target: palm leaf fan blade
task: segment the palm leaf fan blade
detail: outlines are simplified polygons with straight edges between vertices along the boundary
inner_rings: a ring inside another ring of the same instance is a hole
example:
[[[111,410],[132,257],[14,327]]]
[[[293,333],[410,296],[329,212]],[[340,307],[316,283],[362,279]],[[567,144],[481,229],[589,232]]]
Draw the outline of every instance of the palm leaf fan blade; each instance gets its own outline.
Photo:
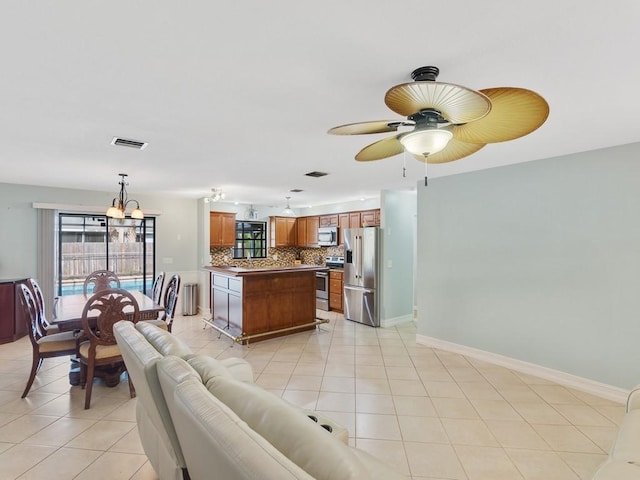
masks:
[[[389,137],[369,145],[362,149],[355,157],[356,160],[361,161],[372,161],[387,158],[402,153],[405,149],[398,139],[396,135],[392,137]]]
[[[464,142],[484,144],[508,141],[524,136],[536,130],[545,122],[549,114],[549,107],[546,101],[535,92],[526,89],[510,87],[502,87],[481,90],[481,92],[491,99],[492,107],[488,115],[476,121],[453,127],[455,137]]]

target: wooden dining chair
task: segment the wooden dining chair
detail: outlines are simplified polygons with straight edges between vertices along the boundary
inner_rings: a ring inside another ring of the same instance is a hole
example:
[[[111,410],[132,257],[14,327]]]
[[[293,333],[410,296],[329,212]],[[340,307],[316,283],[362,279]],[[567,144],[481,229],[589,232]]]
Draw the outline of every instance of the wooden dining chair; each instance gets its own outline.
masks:
[[[78,354],[81,369],[80,373],[81,384],[85,390],[85,409],[89,409],[90,405],[93,383],[97,368],[108,370],[114,375],[120,376],[126,369],[124,362],[114,336],[113,325],[120,320],[125,320],[137,323],[140,317],[139,306],[133,295],[128,291],[121,289],[106,289],[94,294],[86,303],[82,313],[82,321],[83,331],[88,339],[79,345]],[[131,398],[135,397],[135,392],[132,382],[128,379]],[[127,307],[131,308],[125,313]]]
[[[97,270],[88,275],[85,280],[83,286],[83,292],[85,295],[90,294],[94,294],[106,289],[115,288],[120,288],[120,279],[115,273],[109,270]]]
[[[178,274],[174,274],[169,280],[164,295],[164,302],[163,300],[164,311],[157,320],[150,320],[150,322],[170,332],[172,331],[172,326],[176,308],[181,280],[180,276]]]
[[[51,333],[45,334],[40,317],[40,309],[30,287],[23,283],[21,283],[19,293],[27,324],[28,333],[32,346],[32,367],[22,398],[26,397],[33,383],[44,358],[73,355],[76,353],[77,343],[74,332]]]
[[[35,298],[36,304],[38,306],[40,314],[39,317],[45,334],[53,333],[57,333],[60,331],[57,325],[50,322],[47,316],[46,311],[45,305],[44,298],[42,291],[36,279],[32,278],[29,278],[28,281]]]
[[[155,303],[160,304],[161,302],[164,283],[165,276],[165,272],[160,272],[155,278],[152,288],[151,297]]]

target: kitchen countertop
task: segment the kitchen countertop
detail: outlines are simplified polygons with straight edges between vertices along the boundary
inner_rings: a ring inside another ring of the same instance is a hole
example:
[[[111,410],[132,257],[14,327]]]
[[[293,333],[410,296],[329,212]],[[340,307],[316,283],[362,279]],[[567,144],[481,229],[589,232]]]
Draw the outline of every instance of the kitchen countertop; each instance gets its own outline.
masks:
[[[243,267],[223,266],[206,266],[202,269],[223,274],[230,276],[245,276],[269,274],[277,274],[310,271],[326,271],[330,270],[326,266],[318,265],[314,265],[302,264],[304,265],[280,266],[247,268]]]

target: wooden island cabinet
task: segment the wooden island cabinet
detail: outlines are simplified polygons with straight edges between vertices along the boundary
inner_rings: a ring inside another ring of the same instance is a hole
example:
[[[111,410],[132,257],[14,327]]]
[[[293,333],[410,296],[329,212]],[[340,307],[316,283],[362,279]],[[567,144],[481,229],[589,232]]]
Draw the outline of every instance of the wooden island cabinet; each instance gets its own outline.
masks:
[[[204,322],[236,341],[243,344],[312,329],[328,320],[316,319],[315,272],[319,270],[326,271],[325,267],[308,265],[285,267],[244,268],[238,267],[204,267],[211,274],[211,305],[212,319]]]

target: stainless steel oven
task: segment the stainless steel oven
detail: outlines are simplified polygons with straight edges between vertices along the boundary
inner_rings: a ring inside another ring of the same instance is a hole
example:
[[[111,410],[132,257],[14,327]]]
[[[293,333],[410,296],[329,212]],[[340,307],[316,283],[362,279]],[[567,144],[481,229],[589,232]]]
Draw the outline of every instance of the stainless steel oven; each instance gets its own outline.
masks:
[[[325,271],[317,271],[316,274],[316,308],[320,310],[329,311],[329,273]]]

